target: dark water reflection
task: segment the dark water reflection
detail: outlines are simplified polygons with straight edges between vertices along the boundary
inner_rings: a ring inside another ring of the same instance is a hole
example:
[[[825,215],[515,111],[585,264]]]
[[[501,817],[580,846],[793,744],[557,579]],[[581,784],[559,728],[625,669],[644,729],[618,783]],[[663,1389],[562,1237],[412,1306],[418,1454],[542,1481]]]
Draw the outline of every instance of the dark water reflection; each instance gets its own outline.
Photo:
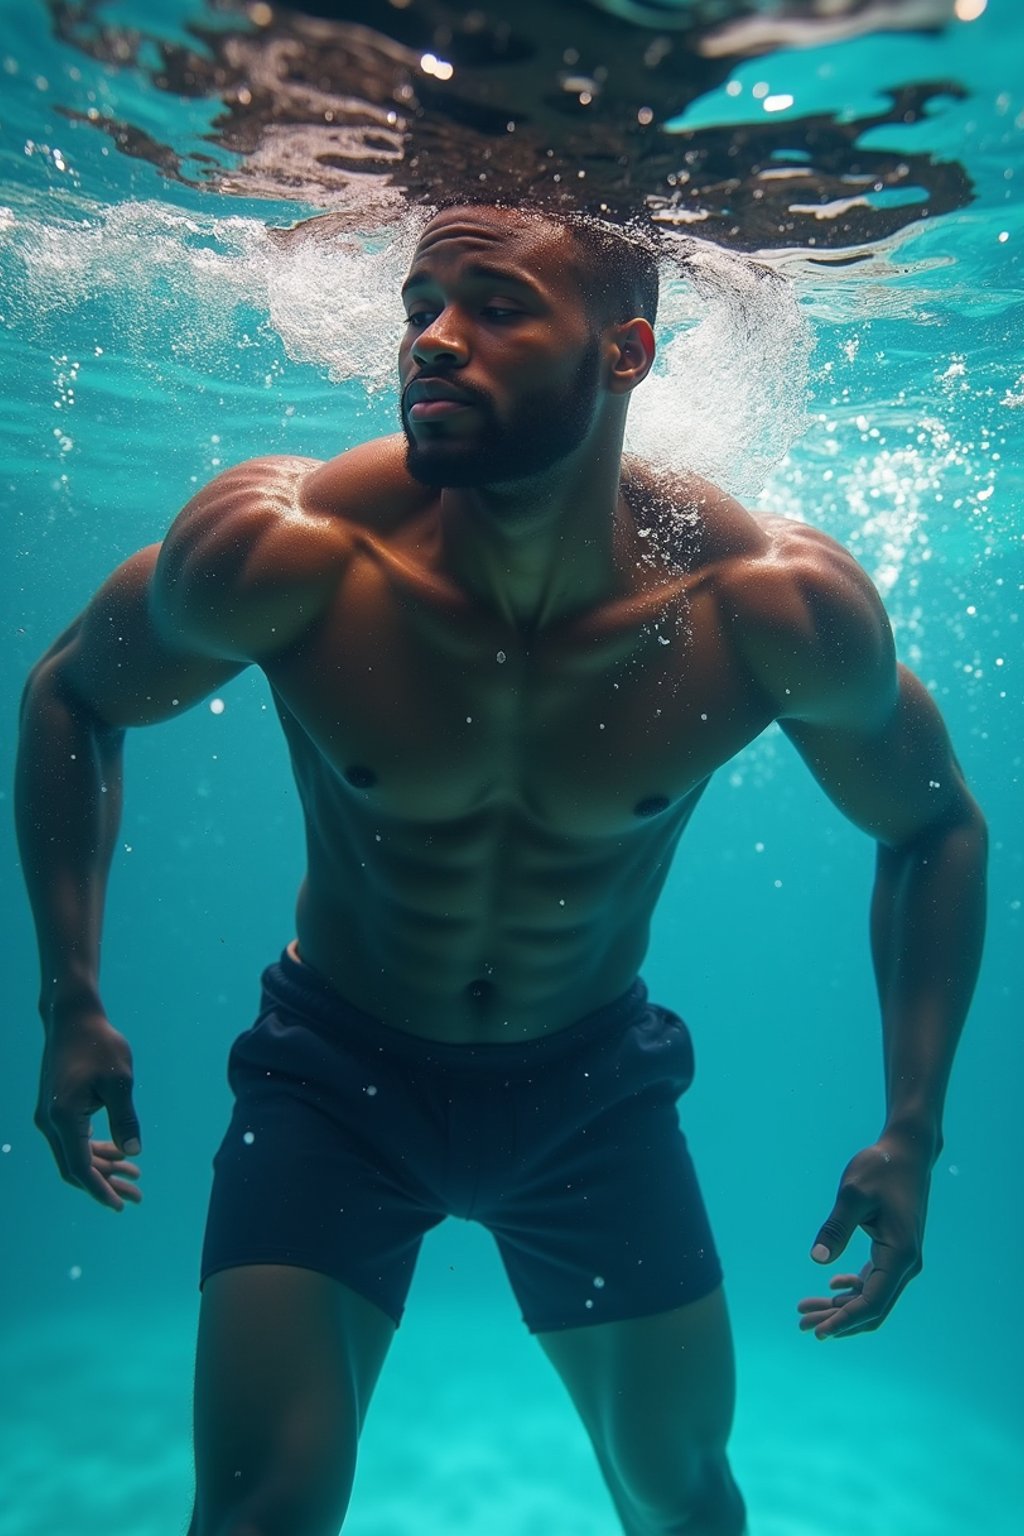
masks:
[[[468,193],[583,207],[620,221],[639,214],[741,250],[799,247],[825,261],[852,261],[908,225],[966,206],[974,191],[962,164],[926,153],[864,146],[865,135],[888,125],[913,125],[964,91],[955,81],[911,81],[885,91],[889,105],[858,117],[828,111],[675,132],[665,127],[689,105],[724,84],[739,56],[778,45],[820,40],[899,21],[901,7],[862,0],[796,0],[761,8],[745,0],[596,0],[518,0],[514,7],[467,4],[452,0],[308,0],[301,6],[213,0],[186,27],[182,41],[107,21],[103,0],[46,0],[59,39],[108,66],[136,71],[160,93],[219,102],[205,146],[164,143],[137,124],[65,101],[62,114],[108,135],[122,153],[150,162],[168,178],[228,195],[290,200],[327,209],[364,227],[408,205]],[[951,14],[949,0],[914,0],[902,12],[908,26],[938,25]]]

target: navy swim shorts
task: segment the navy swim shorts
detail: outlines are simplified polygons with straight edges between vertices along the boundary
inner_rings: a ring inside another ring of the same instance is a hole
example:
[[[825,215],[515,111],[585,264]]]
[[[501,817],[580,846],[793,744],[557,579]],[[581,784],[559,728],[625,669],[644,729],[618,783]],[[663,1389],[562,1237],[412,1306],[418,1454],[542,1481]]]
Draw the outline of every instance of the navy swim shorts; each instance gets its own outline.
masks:
[[[217,1154],[201,1276],[242,1265],[277,1264],[304,1267],[332,1276],[400,1321],[423,1235],[449,1215],[479,1221],[493,1234],[527,1326],[537,1333],[651,1315],[698,1299],[717,1288],[722,1273],[675,1104],[694,1077],[690,1032],[676,1015],[650,1002],[641,980],[619,999],[563,1030],[521,1043],[452,1044],[414,1036],[354,1009],[319,976],[287,952],[264,972],[258,1020],[232,1046],[228,1071],[236,1102],[228,1132]]]

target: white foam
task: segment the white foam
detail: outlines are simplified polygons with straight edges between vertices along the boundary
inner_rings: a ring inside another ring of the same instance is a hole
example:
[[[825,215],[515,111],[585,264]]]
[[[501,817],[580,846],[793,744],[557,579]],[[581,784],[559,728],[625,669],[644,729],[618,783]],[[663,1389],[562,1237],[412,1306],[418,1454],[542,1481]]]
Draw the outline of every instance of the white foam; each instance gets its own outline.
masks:
[[[394,386],[402,316],[399,291],[417,233],[411,224],[369,234],[352,230],[350,216],[325,215],[283,235],[250,216],[216,217],[150,201],[97,206],[87,218],[50,220],[16,216],[0,221],[0,246],[14,275],[14,319],[52,335],[54,315],[99,301],[120,346],[208,368],[239,326],[272,328],[291,362],[321,368],[331,382],[359,381],[369,393]],[[691,468],[740,495],[755,492],[803,428],[810,333],[788,282],[708,243],[686,239],[679,245],[686,265],[665,281],[659,360],[632,403],[628,441],[631,450],[658,461]],[[253,344],[246,333],[237,344]]]
[[[659,320],[659,357],[652,375],[636,394],[631,410],[627,439],[630,450],[655,462],[689,468],[738,495],[754,495],[805,429],[811,329],[797,302],[792,285],[751,261],[704,242],[688,239],[681,243],[682,276],[665,279]]]

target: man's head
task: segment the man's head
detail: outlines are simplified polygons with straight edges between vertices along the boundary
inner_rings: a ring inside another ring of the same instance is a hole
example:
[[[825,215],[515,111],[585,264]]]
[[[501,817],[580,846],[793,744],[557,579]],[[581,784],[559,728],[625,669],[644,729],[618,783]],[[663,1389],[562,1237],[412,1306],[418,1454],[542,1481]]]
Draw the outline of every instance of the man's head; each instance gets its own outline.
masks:
[[[423,483],[439,486],[482,486],[538,474],[567,458],[595,434],[621,433],[628,395],[650,368],[658,290],[658,255],[651,240],[583,216],[463,202],[433,216],[422,232],[403,291],[408,319],[400,354],[402,424],[407,437],[409,469]]]

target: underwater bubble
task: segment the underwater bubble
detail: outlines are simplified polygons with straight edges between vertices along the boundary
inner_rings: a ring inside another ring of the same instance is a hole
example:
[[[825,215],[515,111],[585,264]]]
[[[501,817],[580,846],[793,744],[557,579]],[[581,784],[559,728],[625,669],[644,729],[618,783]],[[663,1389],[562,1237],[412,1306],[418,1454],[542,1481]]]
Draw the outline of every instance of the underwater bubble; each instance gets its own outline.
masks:
[[[420,224],[389,231],[386,237],[357,236],[325,215],[284,232],[272,232],[273,254],[266,269],[270,320],[292,360],[326,366],[331,381],[359,380],[370,393],[395,382],[398,348],[404,316],[399,290],[409,266]]]
[[[423,210],[383,229],[354,230],[349,213],[319,215],[282,230],[253,218],[188,212],[150,200],[88,206],[83,217],[45,220],[0,209],[0,256],[15,324],[46,332],[54,315],[101,303],[104,321],[127,349],[162,356],[170,330],[174,357],[178,362],[222,367],[225,345],[249,349],[259,329],[276,334],[290,361],[322,369],[332,383],[358,381],[369,394],[395,388],[397,353],[404,317],[399,293],[425,216]],[[738,495],[756,491],[804,427],[810,330],[788,279],[766,267],[697,239],[665,236],[674,253],[665,263],[656,367],[632,399],[626,445],[656,463],[687,467]]]
[[[687,238],[677,241],[675,259],[665,263],[658,330],[659,354],[651,375],[633,395],[626,437],[628,449],[660,465],[684,466],[736,495],[754,495],[806,428],[811,330],[790,282],[775,271],[709,243]]]
[[[31,327],[48,324],[53,313],[70,311],[100,301],[109,309],[112,330],[135,351],[165,350],[170,330],[176,358],[200,362],[230,340],[237,323],[256,312],[279,337],[290,360],[324,367],[333,383],[357,377],[370,392],[393,380],[403,312],[399,292],[411,251],[412,232],[390,231],[387,239],[354,233],[329,214],[289,230],[275,229],[254,218],[187,213],[151,200],[91,206],[87,217],[46,220],[17,216],[7,207],[0,214],[0,258],[16,273],[11,288],[17,322]],[[252,336],[244,333],[238,345],[253,346]]]
[[[110,301],[121,318],[166,339],[168,311],[184,306],[193,309],[191,330],[228,315],[237,303],[255,300],[267,284],[262,273],[267,237],[264,226],[254,219],[193,216],[156,202],[128,202],[90,207],[87,217],[76,219],[13,218],[0,225],[4,249],[13,254],[23,268],[25,297],[32,312],[41,315],[75,308],[100,296]]]

